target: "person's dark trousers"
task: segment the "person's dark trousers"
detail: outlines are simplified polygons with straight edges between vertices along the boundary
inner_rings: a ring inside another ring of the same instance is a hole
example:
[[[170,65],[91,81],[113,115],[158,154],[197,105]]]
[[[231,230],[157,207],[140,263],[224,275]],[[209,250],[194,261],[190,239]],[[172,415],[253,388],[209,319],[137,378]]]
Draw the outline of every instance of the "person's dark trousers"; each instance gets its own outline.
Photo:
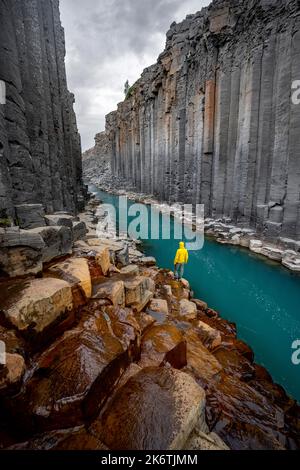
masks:
[[[175,272],[174,270],[175,278],[178,279],[182,279],[184,274],[184,263],[179,263],[175,265]]]

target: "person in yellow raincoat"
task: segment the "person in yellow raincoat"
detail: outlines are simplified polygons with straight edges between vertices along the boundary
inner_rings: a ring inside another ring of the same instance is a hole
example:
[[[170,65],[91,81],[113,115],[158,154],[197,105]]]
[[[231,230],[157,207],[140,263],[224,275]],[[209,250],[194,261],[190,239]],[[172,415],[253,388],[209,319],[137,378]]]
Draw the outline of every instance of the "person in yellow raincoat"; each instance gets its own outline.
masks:
[[[175,275],[175,279],[182,279],[182,278],[184,274],[184,265],[188,263],[189,255],[184,243],[185,242],[180,242],[179,244],[179,248],[177,251],[174,261],[175,269],[174,273]]]

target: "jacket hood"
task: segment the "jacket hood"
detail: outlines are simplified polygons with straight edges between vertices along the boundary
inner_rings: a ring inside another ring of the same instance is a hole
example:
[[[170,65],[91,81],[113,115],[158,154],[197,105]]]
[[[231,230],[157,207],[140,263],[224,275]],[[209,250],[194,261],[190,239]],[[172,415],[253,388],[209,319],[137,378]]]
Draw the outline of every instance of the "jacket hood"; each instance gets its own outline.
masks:
[[[180,242],[179,244],[180,248],[185,248],[185,243],[184,242]]]

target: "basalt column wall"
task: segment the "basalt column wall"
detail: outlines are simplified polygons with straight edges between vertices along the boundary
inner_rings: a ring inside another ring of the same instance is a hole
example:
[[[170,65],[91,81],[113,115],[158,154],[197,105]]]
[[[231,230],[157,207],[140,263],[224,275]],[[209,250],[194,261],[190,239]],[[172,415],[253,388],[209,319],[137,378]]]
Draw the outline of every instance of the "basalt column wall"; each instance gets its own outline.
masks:
[[[65,68],[65,52],[64,31],[61,25],[58,0],[0,0],[0,78],[6,89],[6,103],[0,104],[0,218],[15,218],[15,208],[20,205],[33,204],[42,204],[47,212],[64,210],[75,211],[82,205],[82,189],[81,146],[73,108],[74,96],[68,91]]]
[[[238,0],[219,0],[179,24],[173,23],[167,35],[166,49],[159,57],[156,64],[146,69],[134,86],[130,97],[118,105],[118,110],[107,116],[107,131],[113,147],[111,164],[114,174],[124,177],[139,191],[153,194],[159,199],[169,202],[204,203],[206,216],[215,218],[226,217],[241,225],[254,227],[270,238],[285,237],[300,239],[300,106],[293,98],[293,83],[300,79],[300,2],[296,0],[251,0],[246,2]]]

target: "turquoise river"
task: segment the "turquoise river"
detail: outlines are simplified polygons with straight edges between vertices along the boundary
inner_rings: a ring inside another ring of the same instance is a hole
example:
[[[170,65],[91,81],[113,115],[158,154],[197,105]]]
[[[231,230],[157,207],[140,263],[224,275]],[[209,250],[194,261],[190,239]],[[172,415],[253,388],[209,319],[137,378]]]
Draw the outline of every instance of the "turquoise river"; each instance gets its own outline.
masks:
[[[236,323],[239,337],[251,346],[255,354],[255,361],[267,368],[276,382],[283,386],[290,395],[300,401],[300,365],[294,365],[292,361],[293,350],[292,345],[295,340],[300,340],[300,275],[290,272],[277,263],[269,262],[245,249],[220,244],[206,238],[203,249],[196,251],[191,251],[189,263],[186,268],[184,277],[189,280],[196,297],[207,302],[210,307],[216,309],[223,318]],[[173,260],[178,244],[178,240],[165,240],[161,238],[155,239],[142,240],[145,253],[156,258],[159,267],[173,269]],[[98,190],[95,186],[90,186],[90,191],[96,194],[103,202],[112,204],[118,210],[119,197]],[[177,221],[172,219],[171,224],[172,234]],[[148,205],[148,217],[151,211]],[[134,203],[129,201],[128,205]]]

